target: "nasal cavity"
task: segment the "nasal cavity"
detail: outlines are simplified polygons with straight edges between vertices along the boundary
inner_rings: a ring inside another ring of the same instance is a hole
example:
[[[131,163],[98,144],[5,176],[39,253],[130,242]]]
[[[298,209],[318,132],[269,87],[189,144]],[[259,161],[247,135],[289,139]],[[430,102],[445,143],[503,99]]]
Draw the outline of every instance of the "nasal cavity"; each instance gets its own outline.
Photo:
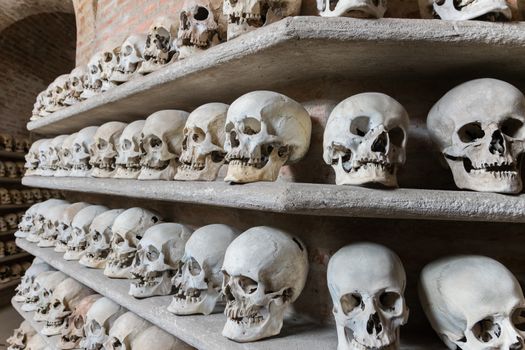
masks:
[[[386,132],[382,132],[376,139],[372,145],[371,149],[373,152],[386,153],[386,149],[388,142],[388,140]]]
[[[502,135],[500,131],[498,130],[497,130],[493,133],[491,142],[489,147],[489,151],[493,154],[503,154],[505,151],[504,140]]]
[[[374,334],[378,335],[377,334],[381,333],[382,329],[382,326],[379,317],[377,313],[373,313],[375,314],[370,315],[368,322],[367,320],[367,325],[366,327],[367,331],[370,335]]]

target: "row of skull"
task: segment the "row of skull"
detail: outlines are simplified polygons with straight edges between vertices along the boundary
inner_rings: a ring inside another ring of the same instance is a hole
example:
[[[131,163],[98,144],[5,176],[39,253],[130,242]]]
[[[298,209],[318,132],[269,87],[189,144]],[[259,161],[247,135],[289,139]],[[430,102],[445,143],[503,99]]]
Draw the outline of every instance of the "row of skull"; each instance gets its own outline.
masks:
[[[300,240],[282,231],[269,227],[254,227],[239,235],[235,229],[223,224],[208,225],[195,230],[177,223],[162,222],[159,215],[142,208],[120,209],[111,210],[103,206],[80,203],[70,204],[56,200],[42,203],[29,209],[15,236],[23,237],[41,247],[54,247],[55,251],[64,252],[64,260],[75,260],[89,268],[102,269],[107,278],[132,279],[128,293],[137,298],[172,295],[171,305],[166,305],[168,310],[176,315],[209,314],[223,308],[227,318],[223,331],[225,337],[241,342],[252,341],[278,334],[281,330],[285,309],[298,298],[304,286],[308,271],[307,251]]]
[[[57,136],[53,139],[42,139],[34,142],[26,158],[27,175],[53,176],[82,176],[172,180],[215,180],[222,165],[227,161],[228,167],[225,181],[236,182],[275,181],[282,165],[300,160],[306,153],[310,144],[311,122],[309,114],[301,104],[279,93],[267,91],[254,91],[241,96],[230,105],[219,103],[210,103],[200,106],[191,113],[178,110],[165,110],[154,113],[145,120],[136,121],[129,124],[118,122],[109,122],[99,127],[87,127],[74,134]]]
[[[20,137],[15,137],[9,134],[1,133],[0,136],[0,151],[23,153],[28,152],[31,143],[29,139]]]
[[[27,204],[31,204],[43,201],[52,198],[60,198],[62,197],[61,193],[57,190],[52,190],[33,188],[16,189],[12,189],[0,188],[0,205],[8,205],[13,204],[18,205]]]
[[[14,240],[10,240],[6,241],[0,241],[0,257],[15,255],[21,252],[21,251],[17,246]],[[9,275],[9,270],[7,265],[3,265],[0,269],[0,275],[4,274],[5,275]]]
[[[80,348],[92,350],[107,350],[130,349],[142,350],[151,348],[154,343],[158,349],[176,350],[175,349],[185,350],[191,348],[179,340],[110,300],[94,292],[73,279],[55,270],[48,265],[36,259],[25,274],[21,284],[17,287],[17,291],[27,288],[25,299],[19,293],[14,297],[14,302],[23,303],[21,307],[24,312],[34,312],[33,317],[34,321],[45,323],[39,334],[46,337],[60,335],[59,349],[73,349]],[[9,349],[16,350],[28,349],[28,345],[33,331],[24,324],[8,339]]]
[[[19,162],[7,161],[0,161],[0,178],[2,177],[13,178],[20,178],[24,176],[25,172],[25,163],[20,161]]]
[[[22,219],[25,213],[24,211],[20,211],[22,212],[15,213],[11,213],[1,216],[0,217],[0,233],[6,232],[12,230],[17,229],[19,223]]]
[[[0,265],[0,283],[6,283],[12,280],[20,279],[30,266],[32,264],[28,262],[23,262],[21,263],[15,263],[7,265],[7,264]],[[19,250],[14,241],[10,241],[5,243],[0,241],[0,257],[4,257],[6,252],[9,256],[10,255],[16,254]]]

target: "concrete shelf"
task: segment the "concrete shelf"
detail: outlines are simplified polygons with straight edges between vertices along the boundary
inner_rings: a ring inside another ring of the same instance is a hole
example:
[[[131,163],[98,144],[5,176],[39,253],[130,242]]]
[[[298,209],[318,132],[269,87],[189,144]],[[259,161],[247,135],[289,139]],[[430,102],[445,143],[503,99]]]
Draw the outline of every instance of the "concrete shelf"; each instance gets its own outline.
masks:
[[[289,83],[321,78],[342,79],[363,79],[372,78],[405,79],[479,76],[480,68],[486,76],[518,78],[525,76],[525,23],[493,23],[474,21],[455,21],[400,19],[369,20],[346,18],[291,17],[212,48],[191,58],[173,63],[154,73],[140,77],[104,93],[35,121],[31,121],[27,126],[30,131],[50,135],[76,132],[83,127],[118,120],[127,122],[145,117],[159,109],[172,108],[191,110],[204,103],[215,101],[230,102],[242,94],[255,89],[276,89]]]
[[[20,184],[21,180],[21,178],[16,178],[0,177],[0,185],[5,184]]]
[[[25,153],[21,152],[15,152],[3,151],[4,150],[0,151],[0,160],[9,159],[20,160],[24,160],[25,157]]]
[[[511,196],[492,193],[475,192],[409,189],[382,190],[357,187],[320,184],[294,183],[279,182],[271,183],[265,182],[240,185],[232,185],[222,182],[145,181],[113,179],[41,177],[33,176],[23,178],[23,184],[27,186],[139,198],[154,200],[188,203],[293,214],[378,218],[465,221],[504,222],[525,223],[525,195]]]
[[[43,260],[50,265],[70,276],[99,293],[113,300],[134,313],[163,329],[189,344],[199,349],[227,350],[244,349],[262,350],[275,349],[337,349],[337,337],[334,327],[323,327],[300,320],[290,320],[284,327],[281,336],[262,341],[246,344],[235,343],[221,336],[221,332],[226,317],[222,314],[215,314],[208,316],[175,316],[167,311],[167,307],[171,301],[171,296],[146,298],[141,300],[136,299],[128,295],[129,281],[110,279],[103,275],[102,270],[89,269],[73,261],[67,261],[62,258],[62,254],[54,252],[52,248],[39,248],[34,244],[22,239],[17,239],[17,243],[20,247]],[[435,343],[429,345],[427,341],[402,345],[402,350],[445,350],[444,346]]]
[[[26,209],[32,205],[29,204],[8,204],[4,205],[0,205],[0,211],[15,210],[22,210]]]

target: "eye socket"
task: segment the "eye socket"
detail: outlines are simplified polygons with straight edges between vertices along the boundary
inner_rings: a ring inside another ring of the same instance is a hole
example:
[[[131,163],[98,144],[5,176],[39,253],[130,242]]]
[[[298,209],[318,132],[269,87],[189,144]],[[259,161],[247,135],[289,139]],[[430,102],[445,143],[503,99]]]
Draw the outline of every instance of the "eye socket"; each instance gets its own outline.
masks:
[[[209,11],[206,8],[199,6],[196,11],[194,17],[195,20],[202,21],[207,19],[209,15]]]
[[[514,137],[520,130],[523,126],[523,122],[517,119],[510,117],[503,121],[503,122],[500,127],[502,132],[506,135],[510,137]]]
[[[247,135],[254,135],[259,133],[261,129],[261,125],[260,121],[254,118],[245,118],[242,123],[242,133],[246,134]]]
[[[250,294],[252,294],[257,290],[258,286],[257,282],[248,277],[244,276],[240,276],[238,279],[238,283],[245,293]]]
[[[199,128],[195,128],[193,131],[192,136],[191,136],[193,141],[197,143],[200,143],[204,141],[206,135],[204,131],[203,130]]]
[[[465,143],[470,143],[485,136],[485,133],[482,128],[480,124],[481,123],[474,122],[476,123],[470,123],[463,126],[458,130],[458,135],[460,140]]]
[[[154,247],[150,246],[148,251],[146,254],[147,259],[152,262],[157,260],[158,259],[160,254],[159,254],[158,250]]]
[[[83,329],[84,321],[82,317],[83,316],[79,316],[74,319],[74,323],[73,324],[76,329],[81,329],[82,327]]]
[[[191,275],[196,276],[200,274],[202,270],[200,264],[194,259],[192,257],[188,263],[188,269],[191,274]]]
[[[369,125],[370,121],[369,117],[361,116],[353,119],[350,126],[350,132],[355,135],[360,136],[362,137],[366,135],[370,129]]]
[[[362,298],[360,294],[358,293],[350,293],[343,295],[340,299],[340,303],[344,314],[347,315],[362,303]]]
[[[108,144],[105,140],[101,139],[99,139],[99,141],[97,143],[97,147],[99,150],[103,150],[103,149],[107,148]]]
[[[525,308],[519,308],[515,310],[514,311],[511,318],[513,324],[517,329],[521,331],[525,331]]]
[[[152,148],[157,148],[161,147],[162,144],[162,140],[155,136],[154,136],[150,138],[149,143]]]
[[[124,48],[123,52],[122,50],[123,56],[129,56],[133,51],[133,47],[129,45],[126,45]]]
[[[391,312],[396,310],[397,303],[401,300],[401,298],[399,294],[395,292],[385,292],[380,295],[379,300],[382,308],[387,311],[391,311]]]
[[[132,145],[131,141],[129,140],[125,140],[122,142],[122,146],[121,146],[124,151],[130,150]]]
[[[492,318],[485,318],[474,325],[471,331],[474,335],[480,342],[487,343],[495,339],[500,337],[501,333],[501,328],[499,324],[495,323]]]
[[[94,65],[92,65],[90,70],[91,74],[95,74],[98,73],[98,67]]]
[[[388,132],[390,142],[394,145],[398,147],[401,147],[403,142],[405,138],[405,134],[402,128],[398,127],[396,127]]]

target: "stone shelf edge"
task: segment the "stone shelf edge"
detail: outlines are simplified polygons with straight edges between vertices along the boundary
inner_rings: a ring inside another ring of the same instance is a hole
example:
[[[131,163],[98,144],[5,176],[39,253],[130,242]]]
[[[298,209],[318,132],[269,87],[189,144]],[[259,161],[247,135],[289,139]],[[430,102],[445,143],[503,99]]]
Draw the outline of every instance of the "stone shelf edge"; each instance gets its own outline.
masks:
[[[15,260],[24,258],[30,256],[30,254],[26,252],[22,252],[17,254],[1,257],[0,259],[0,263],[3,263]]]
[[[0,151],[0,160],[4,158],[15,159],[20,160],[24,160],[25,156],[25,153],[21,152],[14,152],[4,151]]]
[[[14,178],[0,177],[0,185],[5,184],[19,184],[21,182],[21,178]]]
[[[274,349],[337,349],[337,339],[335,327],[323,327],[310,323],[299,322],[285,323],[281,336],[266,340],[247,344],[241,344],[233,342],[221,336],[221,331],[226,317],[221,313],[208,316],[176,316],[168,312],[166,308],[171,301],[171,296],[149,298],[138,300],[128,295],[129,281],[109,279],[103,275],[101,270],[88,269],[74,261],[67,261],[62,259],[62,255],[49,248],[39,248],[34,244],[22,239],[17,239],[17,243],[20,247],[43,260],[50,265],[70,276],[99,293],[113,300],[129,310],[198,349],[228,350],[243,349],[263,350]],[[402,350],[444,350],[444,346],[433,344],[422,344],[412,344],[402,345]]]
[[[31,206],[31,204],[8,204],[6,205],[0,205],[0,210],[12,210],[25,209]]]
[[[48,135],[74,132],[85,126],[98,125],[111,120],[129,121],[143,118],[159,109],[172,108],[191,110],[204,103],[218,101],[229,103],[241,94],[258,89],[276,89],[283,84],[317,78],[360,79],[370,77],[411,78],[451,76],[455,78],[477,76],[481,66],[485,76],[523,76],[525,49],[525,23],[491,23],[475,21],[452,21],[405,19],[390,19],[370,20],[346,18],[304,17],[287,18],[219,45],[185,60],[175,62],[152,74],[138,77],[107,92],[29,123],[27,127],[30,131]]]
[[[59,349],[58,345],[60,340],[60,336],[55,336],[49,337],[41,334],[41,331],[45,324],[38,322],[34,321],[33,316],[35,312],[26,312],[21,310],[21,303],[17,303],[12,298],[11,303],[15,310],[27,321],[28,321],[35,331],[41,335],[46,341],[49,346],[54,350],[58,350]]]
[[[146,181],[111,179],[36,177],[23,177],[22,183],[27,186],[139,198],[154,200],[188,203],[293,214],[374,218],[500,222],[525,223],[525,195],[511,196],[498,194],[461,191],[406,189],[384,190],[322,184],[292,183],[279,182],[271,183],[265,182],[241,185],[230,185],[221,181],[213,182]]]

